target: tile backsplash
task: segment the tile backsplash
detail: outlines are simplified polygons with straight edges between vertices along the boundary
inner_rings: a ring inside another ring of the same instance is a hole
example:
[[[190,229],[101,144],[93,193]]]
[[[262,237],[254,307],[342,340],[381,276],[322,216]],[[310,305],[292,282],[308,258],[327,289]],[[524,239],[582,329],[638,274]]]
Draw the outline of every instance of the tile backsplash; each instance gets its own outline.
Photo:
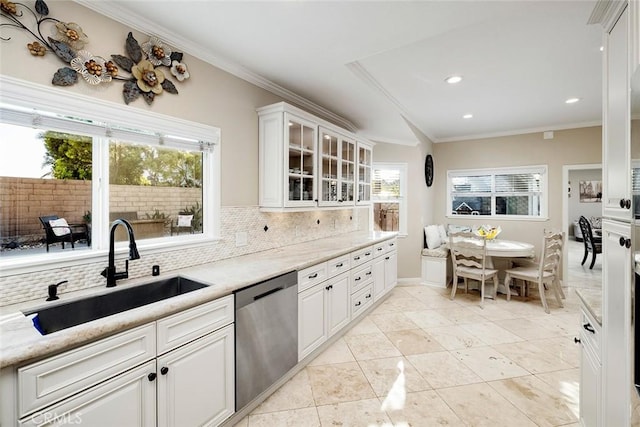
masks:
[[[356,231],[365,231],[369,229],[369,208],[360,208],[277,213],[263,212],[256,206],[222,207],[220,227],[221,240],[215,244],[146,255],[143,250],[140,259],[130,263],[129,278],[148,276],[152,265],[161,265],[161,271],[165,272],[228,258]],[[104,280],[99,274],[105,266],[106,259],[98,263],[93,263],[9,276],[0,277],[0,307],[30,300],[46,297],[47,285],[64,280],[70,281],[59,290],[61,295],[68,292],[98,286],[104,286]],[[246,233],[246,245],[236,246],[236,233]]]

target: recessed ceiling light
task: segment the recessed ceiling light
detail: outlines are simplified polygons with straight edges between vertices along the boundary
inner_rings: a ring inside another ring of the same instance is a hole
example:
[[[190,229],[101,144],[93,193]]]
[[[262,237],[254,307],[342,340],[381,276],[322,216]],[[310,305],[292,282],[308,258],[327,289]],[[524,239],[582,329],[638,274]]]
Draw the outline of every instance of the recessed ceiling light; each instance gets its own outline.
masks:
[[[460,82],[461,80],[462,82],[462,76],[456,75],[452,75],[454,76],[447,77],[444,81],[450,84],[455,84]]]
[[[573,97],[575,98],[570,98],[565,101],[565,103],[570,104],[576,103],[581,100],[579,99],[581,98],[577,98]]]
[[[473,114],[466,114],[464,115],[463,116],[464,119],[469,119],[473,118]]]
[[[604,46],[600,46],[599,50],[602,52],[604,51]]]

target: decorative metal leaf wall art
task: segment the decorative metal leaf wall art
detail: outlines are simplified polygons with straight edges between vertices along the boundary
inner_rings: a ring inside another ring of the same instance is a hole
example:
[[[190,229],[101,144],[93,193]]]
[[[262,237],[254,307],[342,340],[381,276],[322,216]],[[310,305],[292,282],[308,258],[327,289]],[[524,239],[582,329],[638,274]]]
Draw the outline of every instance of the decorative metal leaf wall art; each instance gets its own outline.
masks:
[[[11,27],[25,31],[37,40],[27,45],[28,50],[33,56],[44,57],[47,50],[51,51],[62,61],[68,65],[57,70],[53,75],[52,84],[58,86],[70,86],[76,84],[80,78],[91,85],[109,84],[114,81],[123,83],[123,101],[128,104],[141,97],[150,105],[156,96],[164,93],[179,94],[176,86],[166,75],[172,75],[178,82],[182,82],[190,77],[187,65],[182,62],[183,54],[174,51],[154,35],[141,46],[130,31],[127,36],[124,47],[127,55],[113,54],[107,59],[93,54],[84,47],[89,43],[89,38],[78,24],[71,22],[64,22],[49,16],[49,8],[43,0],[36,0],[33,9],[22,3],[16,3],[6,0],[0,0],[0,12],[4,21],[0,27]],[[50,27],[54,35],[44,38],[43,31],[46,27]],[[0,36],[2,42],[8,42],[12,38]],[[27,26],[24,21],[29,21],[31,27]]]

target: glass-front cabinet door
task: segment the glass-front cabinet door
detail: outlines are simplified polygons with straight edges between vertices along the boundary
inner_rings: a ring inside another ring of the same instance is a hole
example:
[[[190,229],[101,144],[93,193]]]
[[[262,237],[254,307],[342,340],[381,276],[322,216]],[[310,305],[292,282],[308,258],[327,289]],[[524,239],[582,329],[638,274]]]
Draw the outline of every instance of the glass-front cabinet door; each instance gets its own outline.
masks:
[[[285,181],[286,188],[285,199],[285,206],[315,206],[314,195],[316,191],[315,174],[315,167],[316,163],[315,154],[315,149],[317,134],[317,128],[313,123],[289,114],[285,114],[285,138],[288,142],[288,154],[287,159],[288,163],[285,172],[287,178]]]
[[[356,204],[361,205],[368,205],[371,201],[371,181],[372,159],[372,150],[370,146],[364,144],[358,143],[358,149],[357,168],[358,174],[357,178],[358,192],[358,196]]]
[[[320,187],[318,201],[320,206],[338,206],[354,203],[355,173],[355,165],[356,147],[355,142],[336,133],[321,127],[320,129],[319,152],[319,173]]]

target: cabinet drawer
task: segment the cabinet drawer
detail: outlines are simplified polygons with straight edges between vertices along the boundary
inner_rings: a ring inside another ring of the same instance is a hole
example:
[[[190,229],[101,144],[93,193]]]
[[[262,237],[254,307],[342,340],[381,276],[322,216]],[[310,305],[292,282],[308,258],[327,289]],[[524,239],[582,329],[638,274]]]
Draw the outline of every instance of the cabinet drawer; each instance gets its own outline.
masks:
[[[328,261],[327,263],[328,277],[329,278],[336,276],[341,273],[347,271],[351,269],[350,262],[351,258],[349,254],[344,255]]]
[[[591,351],[596,355],[598,359],[601,359],[600,342],[601,336],[600,326],[588,314],[583,311],[581,313],[580,328],[581,340],[583,341],[583,345],[590,347]]]
[[[327,263],[325,262],[302,270],[298,271],[298,293],[313,286],[327,279]]]
[[[386,241],[387,248],[386,252],[387,252],[398,249],[397,248],[397,238],[394,238]]]
[[[234,320],[234,303],[233,294],[222,298],[218,299],[157,321],[157,353],[162,354],[233,322]]]
[[[353,319],[363,312],[365,308],[369,307],[373,302],[373,283],[371,282],[365,287],[359,291],[353,294],[351,298],[352,304],[352,319]]]
[[[33,427],[69,425],[84,426],[106,426],[149,427],[157,425],[156,418],[156,381],[148,381],[148,375],[156,371],[155,359],[102,383],[88,391],[74,396],[56,405],[46,408],[43,412],[34,414],[19,421],[19,427]]]
[[[367,264],[351,271],[351,292],[352,294],[358,291],[368,284],[373,280],[373,268],[372,263],[367,263]]]
[[[18,410],[21,417],[101,382],[119,373],[151,359],[156,356],[155,322],[119,334],[18,369]]]
[[[384,242],[380,242],[376,244],[373,246],[374,258],[376,258],[383,255],[387,250],[387,243],[385,240]]]
[[[351,268],[354,268],[372,259],[373,259],[373,246],[371,246],[352,252],[351,257]]]

